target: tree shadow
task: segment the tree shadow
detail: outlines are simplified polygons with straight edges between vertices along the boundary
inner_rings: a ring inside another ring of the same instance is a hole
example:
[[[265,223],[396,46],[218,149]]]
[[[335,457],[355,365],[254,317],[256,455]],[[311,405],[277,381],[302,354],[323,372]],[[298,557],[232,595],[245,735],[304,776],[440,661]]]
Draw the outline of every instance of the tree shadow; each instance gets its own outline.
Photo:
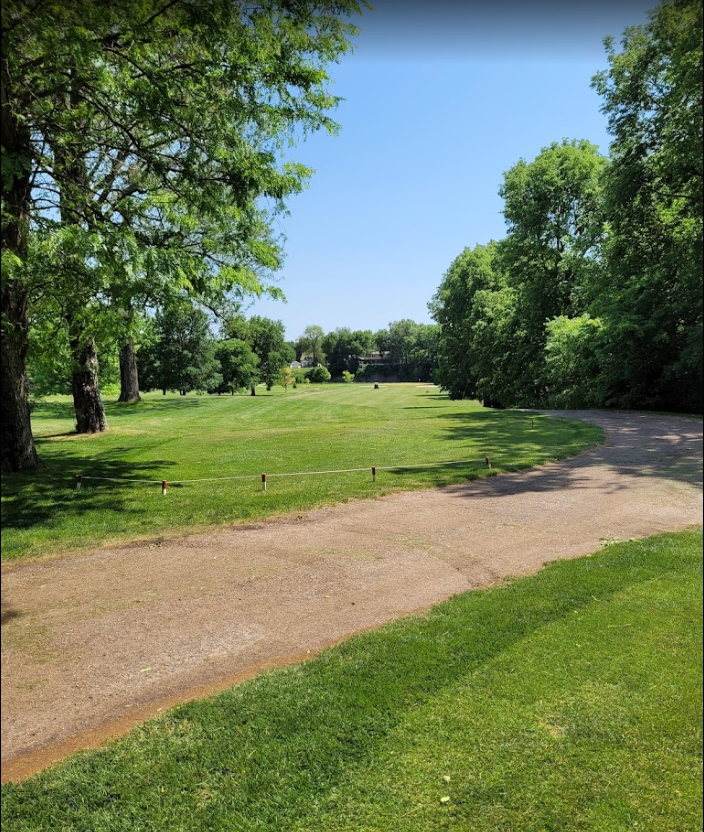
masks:
[[[2,527],[22,530],[41,525],[50,525],[57,516],[68,519],[85,516],[95,511],[98,506],[113,513],[134,515],[145,513],[147,509],[135,508],[134,500],[130,498],[131,506],[127,506],[127,497],[132,498],[136,483],[128,480],[151,480],[150,485],[138,486],[158,488],[167,471],[175,462],[163,459],[144,462],[120,459],[128,450],[117,448],[99,459],[74,461],[68,457],[49,460],[42,468],[19,474],[6,475],[3,479],[3,498]],[[76,474],[82,474],[86,480],[80,490],[76,488]],[[100,491],[90,487],[90,477],[100,481]],[[78,471],[75,466],[80,464]]]
[[[514,413],[503,411],[492,416],[481,413],[481,432],[486,441],[486,453],[498,465],[509,447],[512,453],[539,452],[547,446],[539,438],[549,439],[551,433],[541,416],[584,421],[602,428],[606,434],[606,442],[546,467],[542,465],[514,473],[509,477],[494,477],[453,487],[465,495],[500,496],[525,492],[550,492],[566,489],[593,488],[597,468],[605,468],[614,475],[608,483],[600,479],[599,487],[613,493],[629,487],[627,477],[655,478],[686,483],[695,487],[702,488],[702,426],[695,421],[677,417],[616,411],[518,412]],[[459,424],[448,428],[448,440],[475,438],[478,427],[477,414],[452,414],[443,418],[456,420]],[[530,427],[532,418],[535,427]]]

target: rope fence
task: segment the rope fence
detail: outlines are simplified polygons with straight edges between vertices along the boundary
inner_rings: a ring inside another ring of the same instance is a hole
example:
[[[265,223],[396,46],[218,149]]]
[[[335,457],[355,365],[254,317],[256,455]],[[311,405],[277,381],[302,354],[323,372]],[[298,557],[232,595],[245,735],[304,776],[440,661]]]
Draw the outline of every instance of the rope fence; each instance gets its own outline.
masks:
[[[458,460],[438,462],[401,464],[382,466],[369,466],[360,468],[340,469],[320,471],[261,473],[262,490],[266,491],[268,480],[273,477],[291,477],[312,476],[351,473],[371,471],[372,481],[376,482],[376,471],[411,469],[482,463],[488,468],[492,468],[491,457],[487,457],[468,460]],[[256,479],[259,475],[252,474],[232,476],[185,479],[175,480],[160,480],[114,477],[107,477],[78,474],[76,478],[76,489],[81,490],[83,482],[88,480],[125,483],[160,484],[162,488],[162,494],[166,496],[169,485],[180,485],[198,483]]]

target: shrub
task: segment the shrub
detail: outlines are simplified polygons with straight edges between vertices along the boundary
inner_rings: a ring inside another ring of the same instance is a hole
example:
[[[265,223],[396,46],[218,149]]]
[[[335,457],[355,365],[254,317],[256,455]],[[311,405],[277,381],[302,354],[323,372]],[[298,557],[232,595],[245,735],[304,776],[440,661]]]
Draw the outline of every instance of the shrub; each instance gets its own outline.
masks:
[[[325,367],[319,366],[311,369],[308,373],[307,377],[311,383],[323,383],[331,380],[331,374]]]

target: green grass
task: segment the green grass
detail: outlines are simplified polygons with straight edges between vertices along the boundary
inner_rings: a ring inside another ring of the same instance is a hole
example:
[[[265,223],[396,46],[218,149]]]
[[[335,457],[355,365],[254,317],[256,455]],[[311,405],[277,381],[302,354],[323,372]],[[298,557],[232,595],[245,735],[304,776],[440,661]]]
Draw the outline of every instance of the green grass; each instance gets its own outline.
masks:
[[[486,590],[462,594],[426,613],[356,637],[307,663],[269,673],[211,699],[180,706],[104,750],[84,753],[21,784],[3,786],[2,828],[14,832],[35,830],[264,832],[425,832],[443,830],[539,832],[622,831],[685,832],[701,829],[702,627],[701,530],[612,545],[591,557],[553,564],[534,576]]]
[[[574,454],[604,438],[600,429],[583,423],[513,411],[500,412],[481,408],[476,402],[453,402],[434,388],[411,385],[383,385],[376,391],[369,385],[316,385],[285,393],[279,388],[268,394],[217,397],[150,394],[139,406],[107,405],[110,432],[97,436],[75,436],[72,404],[66,396],[48,399],[32,416],[43,466],[42,470],[2,477],[3,559],[10,559],[118,541],[172,536],[220,524],[252,521],[276,514],[302,511],[318,505],[409,489],[451,484],[486,474],[483,458],[491,455],[495,472],[517,469]],[[267,494],[262,493],[260,474],[339,469],[366,468],[364,472],[319,476],[270,478]],[[472,465],[380,471],[372,484],[370,467],[474,459]],[[171,485],[162,499],[160,481],[251,475],[251,479]],[[87,480],[80,491],[74,490],[77,475],[155,480],[153,484]]]

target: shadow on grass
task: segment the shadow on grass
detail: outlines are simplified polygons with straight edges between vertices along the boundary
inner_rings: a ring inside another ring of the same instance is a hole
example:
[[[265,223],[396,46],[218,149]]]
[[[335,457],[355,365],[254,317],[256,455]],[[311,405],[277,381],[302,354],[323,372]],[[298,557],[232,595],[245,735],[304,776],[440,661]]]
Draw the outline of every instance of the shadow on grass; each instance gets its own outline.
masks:
[[[113,402],[105,405],[108,421],[116,419],[133,418],[136,412],[143,414],[147,411],[152,411],[156,413],[161,413],[165,411],[174,411],[201,407],[209,401],[206,397],[198,396],[186,397],[143,400],[137,403],[129,403]]]
[[[168,468],[174,465],[173,461],[159,460],[143,463],[107,457],[96,460],[78,462],[68,457],[49,460],[44,466],[33,471],[3,476],[3,495],[2,528],[27,529],[49,523],[59,514],[64,519],[84,516],[100,507],[114,513],[141,513],[132,506],[128,509],[126,505],[128,495],[132,498],[135,485],[130,479],[155,481],[152,487],[157,488]],[[76,490],[76,476],[79,472],[85,477],[104,478],[98,492],[86,483],[80,490]],[[121,449],[114,449],[113,454],[119,454]]]
[[[158,413],[169,411],[198,408],[204,405],[209,400],[204,397],[195,395],[176,398],[171,397],[159,399],[142,400],[136,403],[104,402],[105,411],[108,422],[115,419],[133,418],[136,412],[154,411]],[[33,420],[40,424],[45,420],[64,419],[75,423],[75,413],[73,405],[70,400],[57,402],[42,400],[37,410],[33,415]],[[64,434],[55,435],[65,435],[76,432],[71,429]]]
[[[702,487],[702,428],[700,424],[680,418],[637,413],[598,411],[575,411],[540,413],[502,411],[501,413],[449,414],[441,418],[457,422],[447,430],[449,440],[465,440],[474,438],[480,429],[485,442],[486,452],[500,467],[502,455],[527,455],[551,457],[551,447],[574,445],[577,455],[563,460],[557,466],[534,468],[518,476],[493,478],[469,484],[465,490],[466,496],[472,496],[481,490],[482,496],[503,496],[509,493],[552,491],[593,486],[592,469],[602,468],[619,475],[672,480]],[[568,435],[569,425],[562,434],[553,420],[548,428],[543,416],[585,421],[604,429],[607,441],[579,454],[580,437]],[[612,477],[609,486],[602,483],[599,487],[615,493],[628,486],[626,482],[619,483],[618,477]]]

